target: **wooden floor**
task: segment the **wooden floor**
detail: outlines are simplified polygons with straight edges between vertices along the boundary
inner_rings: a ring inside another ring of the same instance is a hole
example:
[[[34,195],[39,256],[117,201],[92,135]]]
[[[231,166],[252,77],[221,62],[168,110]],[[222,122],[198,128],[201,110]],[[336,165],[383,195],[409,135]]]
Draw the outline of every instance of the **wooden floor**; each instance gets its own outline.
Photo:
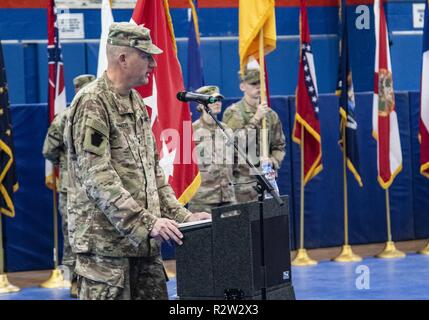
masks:
[[[36,287],[49,278],[51,271],[49,270],[39,270],[35,271],[8,273],[8,278],[11,283],[21,288],[32,287]],[[335,257],[340,253],[341,247],[334,247],[330,248],[326,248],[307,250],[310,257],[318,261],[325,260],[329,260]],[[352,247],[354,253],[363,257],[370,257],[374,256],[384,248],[384,243],[378,243],[380,244],[358,245]],[[415,252],[423,248],[427,244],[428,240],[422,239],[424,240],[418,240],[398,242],[396,243],[396,247],[400,250],[406,252]],[[176,273],[176,267],[175,260],[166,260],[165,265],[167,272],[170,277],[174,277]],[[292,260],[296,254],[294,250],[291,254]]]

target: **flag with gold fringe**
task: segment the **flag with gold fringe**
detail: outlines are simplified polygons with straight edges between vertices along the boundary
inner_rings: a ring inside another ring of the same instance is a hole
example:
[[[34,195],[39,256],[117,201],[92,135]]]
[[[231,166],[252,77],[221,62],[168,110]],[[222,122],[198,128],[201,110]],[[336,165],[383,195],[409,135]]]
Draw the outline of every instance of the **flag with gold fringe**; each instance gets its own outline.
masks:
[[[304,175],[302,178],[305,184],[320,172],[323,167],[321,161],[322,157],[320,127],[319,117],[318,94],[315,66],[311,46],[311,41],[308,20],[306,2],[305,0],[301,0],[300,11],[300,57],[298,73],[298,83],[296,93],[296,110],[293,134],[293,141],[300,144],[303,139],[303,157]]]
[[[363,186],[360,174],[359,155],[357,140],[357,131],[358,125],[355,116],[355,98],[353,86],[352,73],[350,66],[349,53],[349,43],[347,21],[347,8],[345,0],[340,0],[339,15],[340,20],[339,37],[340,41],[339,44],[340,48],[339,57],[339,69],[337,87],[336,93],[339,97],[340,111],[340,141],[339,141],[341,148],[344,148],[343,136],[346,141],[345,148],[345,152],[347,167],[352,173],[360,186]]]
[[[154,44],[163,50],[162,54],[156,56],[157,67],[150,76],[148,85],[137,88],[149,110],[151,117],[151,123],[160,156],[160,164],[179,201],[184,205],[191,199],[201,184],[201,178],[197,164],[192,159],[192,152],[194,145],[192,138],[192,125],[190,112],[188,104],[180,102],[176,99],[177,92],[182,91],[184,87],[181,68],[177,56],[177,51],[173,28],[167,0],[138,0],[132,16],[132,21],[138,25],[143,24],[151,30],[151,38]]]
[[[0,191],[1,195],[0,200],[0,212],[8,216],[13,217],[15,216],[15,211],[12,196],[13,192],[18,191],[18,183],[17,179],[14,153],[10,106],[9,102],[7,81],[1,41],[0,42]]]
[[[421,145],[420,152],[420,170],[421,174],[429,178],[429,1],[427,1],[425,8],[424,24],[423,43],[423,60],[422,67],[421,90],[421,107],[419,129],[419,133]]]
[[[259,34],[262,29],[263,31],[264,50],[265,55],[276,49],[276,35],[275,12],[275,4],[274,0],[239,0],[239,46],[240,68],[241,72],[249,61],[249,57],[253,56],[257,60],[259,57]]]
[[[47,16],[48,22],[48,99],[48,126],[54,120],[55,115],[65,110],[66,106],[66,95],[64,77],[64,67],[62,57],[62,51],[59,36],[57,17],[57,10],[54,0],[49,0],[48,5],[48,12]],[[49,188],[53,188],[54,176],[53,178],[54,169],[52,164],[49,160],[45,160],[45,180],[46,184]],[[57,169],[54,175],[58,175]]]
[[[200,36],[198,23],[197,6],[197,2],[193,0],[189,0],[190,11],[189,18],[189,25],[188,48],[188,91],[194,91],[204,85],[203,67],[200,48]]]
[[[373,135],[377,142],[377,156],[378,180],[382,188],[388,189],[396,176],[402,169],[402,154],[397,115],[396,111],[392,72],[388,36],[388,30],[386,22],[383,0],[374,0],[374,7],[376,46],[374,84],[373,107]]]

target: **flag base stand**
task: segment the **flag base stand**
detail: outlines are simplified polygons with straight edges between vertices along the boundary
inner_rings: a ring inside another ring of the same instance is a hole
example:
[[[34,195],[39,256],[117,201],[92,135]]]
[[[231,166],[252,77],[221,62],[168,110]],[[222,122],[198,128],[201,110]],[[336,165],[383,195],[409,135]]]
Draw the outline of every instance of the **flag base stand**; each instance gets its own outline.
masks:
[[[11,293],[20,291],[20,288],[13,285],[9,283],[8,279],[6,274],[0,274],[0,293]]]
[[[406,256],[406,255],[404,252],[397,250],[393,241],[389,241],[387,242],[386,242],[384,250],[375,257],[380,258],[387,259],[396,258],[402,258]]]
[[[337,257],[333,258],[332,261],[339,262],[357,262],[362,261],[362,258],[359,256],[353,253],[352,249],[350,245],[343,245],[342,249],[340,253]]]
[[[312,266],[317,265],[318,262],[312,259],[308,256],[307,251],[306,249],[299,249],[297,254],[295,258],[292,262],[292,265],[295,266]]]
[[[426,246],[421,250],[417,252],[420,254],[429,255],[429,241]]]
[[[71,285],[70,281],[64,279],[62,272],[62,270],[58,269],[54,269],[49,279],[41,284],[40,287],[45,288],[69,288],[72,286]]]

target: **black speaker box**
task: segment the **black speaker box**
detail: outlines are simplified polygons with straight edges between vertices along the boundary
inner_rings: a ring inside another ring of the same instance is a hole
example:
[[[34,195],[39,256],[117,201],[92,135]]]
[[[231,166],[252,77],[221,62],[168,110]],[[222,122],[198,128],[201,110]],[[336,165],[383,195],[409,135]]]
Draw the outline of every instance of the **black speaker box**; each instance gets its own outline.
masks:
[[[184,234],[184,245],[176,247],[177,294],[180,299],[260,299],[262,285],[260,223],[259,202],[250,202],[241,204],[216,208],[212,210],[212,222],[181,229]],[[264,240],[267,299],[295,299],[291,278],[288,201],[288,197],[283,195],[284,206],[280,207],[273,199],[266,199],[263,204],[264,220]]]

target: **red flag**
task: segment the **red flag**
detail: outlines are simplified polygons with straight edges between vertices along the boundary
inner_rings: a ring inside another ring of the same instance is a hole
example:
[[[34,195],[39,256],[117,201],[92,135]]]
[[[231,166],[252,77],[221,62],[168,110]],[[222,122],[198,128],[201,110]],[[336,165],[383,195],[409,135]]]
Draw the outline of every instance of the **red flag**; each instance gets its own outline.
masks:
[[[420,170],[421,174],[429,178],[429,0],[425,7],[424,29],[423,38],[423,53],[422,66],[421,89],[421,107],[419,129],[419,135],[421,144],[420,153]]]
[[[48,7],[48,73],[49,77],[48,90],[48,124],[50,124],[56,114],[66,109],[66,95],[64,81],[64,68],[62,60],[62,55],[57,22],[57,14],[54,0],[49,0]],[[53,179],[52,175],[53,169],[51,161],[45,160],[45,181],[48,187],[52,188]]]
[[[322,170],[321,155],[321,145],[318,100],[317,82],[313,57],[310,41],[311,41],[307,15],[307,10],[305,0],[301,0],[300,14],[301,38],[301,49],[299,66],[298,83],[296,93],[296,111],[293,136],[294,142],[299,143],[304,139],[303,151],[304,153],[304,184],[314,177]],[[301,135],[302,128],[304,133],[303,138]]]
[[[184,89],[183,77],[178,59],[175,38],[167,1],[159,0],[138,0],[132,16],[132,21],[139,25],[143,24],[151,30],[151,37],[154,44],[163,50],[162,54],[155,56],[157,67],[151,75],[148,85],[137,88],[149,109],[151,117],[152,130],[155,136],[160,157],[160,163],[179,201],[183,204],[187,203],[193,196],[199,187],[201,182],[198,166],[192,159],[192,152],[194,148],[191,117],[188,104],[176,100],[176,94]]]
[[[376,43],[375,70],[374,81],[373,110],[373,134],[377,141],[377,152],[378,180],[381,186],[385,189],[389,188],[395,177],[402,169],[402,157],[401,146],[395,102],[390,54],[388,43],[388,32],[382,0],[374,0],[374,8]]]

